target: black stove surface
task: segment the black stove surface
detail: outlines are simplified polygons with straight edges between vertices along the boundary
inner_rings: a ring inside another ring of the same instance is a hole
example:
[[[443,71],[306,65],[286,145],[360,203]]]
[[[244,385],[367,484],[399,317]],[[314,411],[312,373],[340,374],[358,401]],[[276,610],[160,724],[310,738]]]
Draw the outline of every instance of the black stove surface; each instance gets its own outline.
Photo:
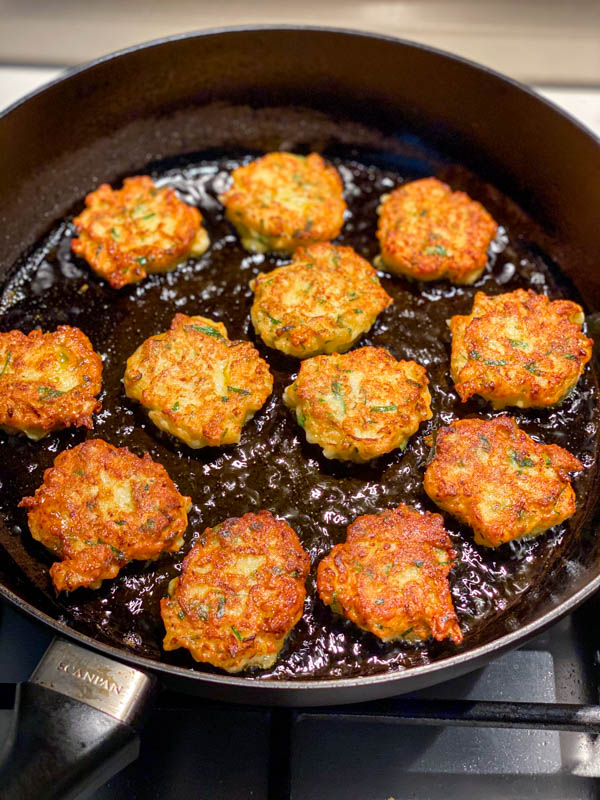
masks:
[[[547,800],[575,800],[600,797],[600,745],[591,734],[524,729],[442,726],[429,726],[379,714],[381,703],[360,706],[361,716],[352,714],[358,707],[348,706],[333,714],[326,709],[304,710],[261,709],[214,703],[187,696],[166,693],[160,696],[142,731],[141,755],[135,762],[93,795],[94,800],[175,800],[186,796],[208,800],[411,800],[497,800],[540,798]],[[406,710],[406,701],[445,700],[597,704],[600,675],[597,624],[600,600],[593,598],[581,609],[517,651],[505,655],[480,670],[462,678],[384,704],[387,709]],[[28,678],[52,636],[44,629],[4,604],[0,605],[0,742],[11,717],[14,684]]]

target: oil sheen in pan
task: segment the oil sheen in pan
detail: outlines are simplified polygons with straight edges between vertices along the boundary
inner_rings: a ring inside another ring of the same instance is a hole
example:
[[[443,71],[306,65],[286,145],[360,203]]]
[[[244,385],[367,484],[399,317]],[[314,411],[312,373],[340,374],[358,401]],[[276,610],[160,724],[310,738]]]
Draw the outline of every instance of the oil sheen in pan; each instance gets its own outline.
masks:
[[[104,359],[103,407],[92,432],[66,430],[36,443],[1,434],[1,511],[12,534],[9,551],[29,579],[34,581],[62,620],[88,635],[165,662],[211,670],[194,662],[185,650],[163,653],[159,601],[200,531],[228,517],[264,508],[287,520],[297,531],[313,562],[304,614],[272,670],[248,674],[250,679],[296,679],[367,674],[425,664],[457,651],[452,644],[432,643],[416,646],[381,642],[334,615],[316,597],[314,578],[317,561],[344,537],[346,526],[359,515],[405,503],[435,511],[421,487],[428,450],[422,438],[438,426],[467,415],[494,415],[482,402],[458,403],[449,375],[449,334],[446,321],[452,314],[468,312],[476,289],[493,294],[527,286],[555,297],[578,297],[550,261],[532,242],[532,229],[522,213],[494,189],[460,168],[442,176],[484,203],[503,227],[492,247],[489,267],[474,287],[456,287],[447,283],[419,284],[381,273],[384,287],[395,301],[358,345],[384,345],[398,358],[414,359],[428,368],[434,415],[411,440],[404,454],[398,451],[364,466],[327,461],[316,446],[309,445],[281,401],[282,390],[297,373],[298,362],[268,349],[255,336],[249,319],[251,277],[286,260],[244,252],[215,199],[226,183],[228,172],[250,156],[209,154],[150,166],[149,172],[162,183],[175,187],[183,199],[201,207],[212,244],[202,259],[186,263],[173,272],[114,292],[71,253],[72,224],[65,219],[27,256],[3,289],[1,330],[76,325],[84,330]],[[141,453],[147,451],[166,467],[182,492],[194,498],[184,551],[146,564],[134,562],[95,592],[82,590],[55,599],[46,569],[53,559],[29,534],[24,513],[16,508],[21,497],[34,491],[58,452],[94,435]],[[269,363],[275,378],[274,392],[266,405],[245,428],[239,446],[193,451],[155,429],[137,405],[125,398],[121,382],[126,359],[146,337],[166,329],[176,311],[207,316],[225,323],[231,337],[251,339]],[[459,558],[451,576],[453,597],[465,637],[462,649],[505,633],[514,623],[511,610],[530,585],[539,581],[565,553],[578,516],[539,538],[492,551],[476,547],[468,530],[446,519]],[[597,386],[589,368],[570,397],[556,410],[512,411],[518,423],[535,437],[567,447],[588,467],[574,482],[580,501],[592,484],[597,446]],[[376,210],[380,196],[398,183],[418,176],[390,171],[353,155],[332,156],[344,178],[349,215],[339,240],[371,260],[377,253]]]

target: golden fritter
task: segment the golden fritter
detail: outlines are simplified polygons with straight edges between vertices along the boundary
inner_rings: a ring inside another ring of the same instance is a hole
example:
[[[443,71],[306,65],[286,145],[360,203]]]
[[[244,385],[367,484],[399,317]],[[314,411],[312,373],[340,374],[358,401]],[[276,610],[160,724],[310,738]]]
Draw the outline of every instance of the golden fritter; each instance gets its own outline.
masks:
[[[85,201],[86,209],[73,220],[79,237],[72,240],[72,251],[84,258],[95,272],[107,280],[114,289],[141,280],[151,273],[170,271],[188,257],[201,255],[208,248],[209,238],[202,224],[202,216],[198,209],[181,201],[174,190],[166,187],[157,188],[148,175],[125,178],[122,189],[114,190],[106,183],[87,195]]]
[[[91,415],[101,409],[101,403],[96,397],[101,389],[102,363],[100,356],[96,354],[87,336],[78,328],[60,325],[55,332],[31,331],[28,335],[16,330],[0,334],[0,428],[11,434],[22,432],[35,441],[56,429],[74,426],[93,427]]]
[[[491,297],[477,291],[471,315],[453,316],[449,323],[452,334],[451,374],[462,402],[477,394],[491,402],[497,410],[507,406],[530,407],[544,407],[558,404],[572,390],[591,356],[593,342],[581,332],[584,319],[583,309],[576,303],[566,300],[550,301],[547,296],[520,289],[513,292]]]
[[[228,519],[213,528],[207,528],[184,560],[181,576],[169,584],[169,596],[161,601],[161,612],[166,630],[163,646],[166,651],[183,647],[188,649],[195,660],[208,663],[232,673],[251,667],[268,668],[274,664],[288,634],[301,617],[305,595],[305,582],[310,566],[310,560],[293,529],[266,510]]]
[[[273,379],[266,363],[248,341],[229,341],[224,324],[201,317],[176,314],[167,332],[153,336],[146,340],[127,361],[124,384],[127,395],[140,403],[148,410],[151,421],[159,428],[177,437],[193,448],[226,445],[239,442],[243,425],[261,408],[272,391]]]
[[[475,543],[490,547],[496,547],[514,539],[534,537],[565,520],[575,512],[575,495],[570,483],[569,473],[582,470],[583,466],[571,453],[556,445],[545,445],[532,440],[509,416],[500,416],[492,420],[468,419],[456,421],[436,432],[427,442],[433,447],[433,455],[424,477],[424,489],[436,504],[470,526],[475,531]]]
[[[432,637],[439,641],[448,638],[459,644],[463,639],[451,598],[448,575],[456,555],[440,514],[422,513],[409,506],[401,505],[397,508],[377,514],[360,516],[348,528],[346,542],[335,546],[318,565],[317,588],[322,601],[336,612],[344,615],[359,627],[372,633],[384,641],[399,640],[418,642]]]
[[[219,198],[226,208],[226,217],[236,227],[243,245],[248,251],[261,253],[269,251],[291,253],[299,246],[333,239],[338,236],[342,228],[346,206],[343,196],[343,185],[339,173],[316,153],[304,156],[283,152],[272,152],[232,171],[232,187]]]
[[[117,448],[100,439],[92,439],[59,454],[52,468],[45,470],[43,482],[32,497],[25,497],[19,505],[28,509],[28,521],[32,536],[55,554],[59,560],[50,567],[50,575],[57,591],[72,591],[80,587],[98,588],[103,580],[114,578],[128,561],[156,559],[162,552],[174,552],[182,546],[191,500],[179,493],[163,466],[154,462],[147,453],[141,459],[126,448]]]
[[[305,429],[307,441],[320,445],[326,458],[364,462],[398,448],[404,449],[409,439],[417,430],[421,422],[432,417],[426,370],[414,361],[398,361],[384,348],[364,347],[343,355],[318,356],[302,362],[296,381],[285,389],[283,398],[286,405],[295,411],[298,424]]]
[[[380,244],[382,265],[391,272],[406,275],[422,281],[429,281],[447,278],[457,284],[472,284],[480,277],[487,263],[487,251],[496,234],[497,224],[483,206],[463,192],[453,192],[449,186],[435,178],[431,177],[403,184],[388,195],[384,195],[379,210],[378,237]]]
[[[292,263],[260,275],[249,284],[255,294],[251,314],[254,327],[266,344],[289,355],[304,359],[321,353],[344,352],[349,349],[360,336],[371,328],[379,313],[393,301],[381,286],[376,272],[371,265],[351,248],[335,246],[329,243],[318,243],[296,251]]]

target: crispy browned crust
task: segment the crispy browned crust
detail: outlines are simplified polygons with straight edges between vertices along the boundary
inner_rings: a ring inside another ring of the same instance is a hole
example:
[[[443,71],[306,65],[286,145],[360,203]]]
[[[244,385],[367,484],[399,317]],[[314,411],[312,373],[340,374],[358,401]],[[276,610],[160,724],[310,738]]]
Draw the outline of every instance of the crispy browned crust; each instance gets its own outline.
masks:
[[[304,428],[307,440],[320,446],[327,458],[364,462],[397,448],[403,448],[423,420],[431,418],[429,384],[425,369],[414,361],[398,361],[384,348],[364,347],[349,353],[319,356],[303,361],[296,381],[286,388],[283,399],[286,405],[294,411],[298,423]]]
[[[355,341],[372,326],[380,312],[393,302],[381,285],[374,268],[350,247],[335,246],[329,243],[318,243],[295,251],[292,263],[259,275],[250,284],[254,294],[251,316],[254,327],[266,344],[289,355],[304,359],[322,353],[342,352],[350,348]]]
[[[509,406],[530,407],[546,407],[559,403],[573,389],[591,356],[593,342],[581,332],[584,319],[583,309],[576,303],[566,300],[550,301],[548,297],[529,290],[519,289],[513,292],[491,297],[477,291],[470,316],[453,316],[449,323],[452,334],[451,374],[462,402],[477,394],[490,401],[496,409]]]
[[[202,317],[177,314],[173,319],[169,331],[146,339],[128,360],[124,380],[127,395],[141,403],[148,411],[150,419],[160,428],[181,439],[192,448],[232,444],[239,442],[243,425],[261,408],[272,391],[273,379],[267,364],[250,342],[228,340],[225,325]]]
[[[584,466],[571,453],[556,445],[545,445],[536,442],[517,426],[512,418],[502,415],[491,420],[475,419],[458,420],[439,430],[427,441],[434,448],[433,457],[425,473],[424,487],[431,500],[473,528],[476,544],[494,547],[518,538],[535,536],[570,517],[575,511],[575,494],[570,483],[569,473],[582,470]]]
[[[343,196],[343,185],[339,174],[333,166],[329,165],[317,154],[313,153],[305,157],[285,152],[272,152],[232,171],[232,187],[219,198],[226,208],[226,216],[237,229],[246,248],[257,252],[274,251],[291,253],[299,246],[333,239],[339,235],[343,224],[346,205]]]
[[[293,529],[266,510],[228,519],[213,528],[207,528],[185,559],[181,576],[170,584],[169,596],[161,601],[161,612],[166,630],[164,650],[187,648],[195,660],[208,663],[230,672],[237,672],[251,666],[268,667],[274,663],[286,637],[301,617],[305,595],[305,582],[310,566],[309,556],[303,549]]]
[[[182,202],[172,188],[157,188],[149,176],[136,176],[124,179],[122,189],[114,190],[106,183],[85,197],[86,209],[73,220],[79,236],[71,241],[73,251],[84,258],[95,272],[107,280],[114,289],[141,280],[151,273],[169,271],[189,255],[199,255],[207,249],[209,242],[199,210]]]
[[[60,325],[55,332],[45,333],[38,329],[26,335],[16,330],[0,334],[0,427],[10,433],[24,432],[31,438],[38,439],[49,432],[61,428],[73,426],[93,427],[92,414],[102,408],[96,396],[101,391],[102,362],[100,356],[95,353],[87,336],[78,328]]]
[[[422,513],[409,506],[401,505],[395,509],[357,518],[349,527],[345,543],[336,545],[318,565],[317,588],[322,601],[347,617],[358,626],[385,641],[399,639],[415,642],[432,637],[440,641],[448,637],[458,644],[462,641],[462,635],[452,602],[448,576],[456,555],[440,514]]]
[[[32,497],[24,497],[19,506],[28,508],[28,519],[31,535],[61,559],[51,566],[50,574],[57,592],[74,590],[80,587],[98,588],[104,579],[113,578],[128,561],[154,559],[162,552],[176,551],[181,547],[191,500],[179,493],[162,465],[155,463],[147,453],[141,459],[125,448],[117,448],[100,439],[92,439],[59,454],[52,468],[45,470],[43,482]]]
[[[401,185],[381,200],[377,234],[381,248],[381,259],[385,268],[391,271],[425,281],[447,278],[458,284],[469,284],[477,280],[486,266],[488,248],[497,231],[497,224],[483,206],[463,192],[453,192],[449,186],[435,178],[430,177]]]

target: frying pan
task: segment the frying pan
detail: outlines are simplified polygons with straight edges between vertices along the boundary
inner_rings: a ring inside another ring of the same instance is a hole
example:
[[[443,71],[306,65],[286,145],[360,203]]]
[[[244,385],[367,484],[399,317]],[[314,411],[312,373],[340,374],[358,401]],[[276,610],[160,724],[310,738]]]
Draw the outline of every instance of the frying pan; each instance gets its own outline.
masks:
[[[479,66],[432,49],[391,38],[341,30],[310,28],[254,28],[213,31],[176,37],[136,47],[78,69],[13,106],[0,119],[1,226],[0,275],[8,277],[18,261],[55,223],[78,207],[84,194],[99,183],[142,172],[151,163],[192,152],[306,148],[322,150],[339,145],[384,159],[418,162],[425,153],[443,153],[445,163],[459,163],[512,200],[534,222],[536,243],[585,302],[592,334],[595,313],[600,307],[600,279],[597,268],[597,209],[600,205],[600,148],[596,139],[571,118],[520,85]],[[171,688],[235,702],[297,706],[359,702],[409,692],[466,673],[545,628],[576,607],[600,586],[597,474],[590,467],[585,493],[580,494],[577,524],[569,533],[569,546],[520,598],[509,616],[457,653],[446,652],[420,666],[340,677],[257,680],[157,660],[107,638],[60,610],[30,577],[45,572],[37,551],[22,549],[20,536],[0,522],[0,594],[15,606],[56,631],[58,636],[30,681],[20,686],[14,728],[5,753],[2,780],[6,797],[80,797],[99,783],[135,752],[135,724],[152,691],[155,676]]]

